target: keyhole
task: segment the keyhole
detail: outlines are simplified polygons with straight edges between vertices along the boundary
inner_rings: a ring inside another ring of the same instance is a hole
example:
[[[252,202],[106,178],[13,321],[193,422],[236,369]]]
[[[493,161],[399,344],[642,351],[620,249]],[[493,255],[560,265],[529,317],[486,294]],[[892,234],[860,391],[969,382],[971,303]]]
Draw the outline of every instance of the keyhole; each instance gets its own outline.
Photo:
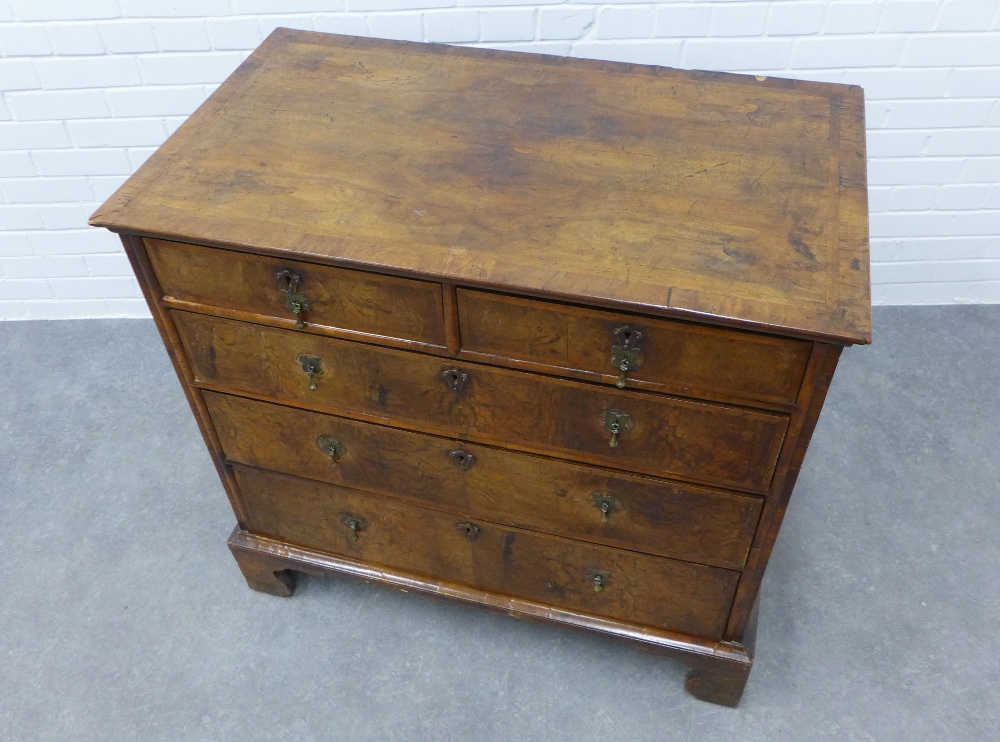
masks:
[[[455,392],[461,391],[468,379],[468,375],[456,368],[452,368],[442,372],[442,378],[449,389]]]
[[[449,454],[452,459],[459,467],[462,471],[466,471],[471,467],[475,460],[473,454],[460,449],[451,452]]]

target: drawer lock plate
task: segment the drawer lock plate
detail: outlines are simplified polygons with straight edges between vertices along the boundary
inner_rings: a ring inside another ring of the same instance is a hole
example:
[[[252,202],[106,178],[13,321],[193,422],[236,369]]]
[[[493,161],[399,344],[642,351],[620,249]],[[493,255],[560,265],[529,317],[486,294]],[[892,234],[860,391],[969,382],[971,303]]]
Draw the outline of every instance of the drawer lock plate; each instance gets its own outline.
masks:
[[[302,277],[289,270],[285,269],[276,273],[275,277],[280,291],[283,296],[287,308],[296,318],[296,329],[303,329],[305,325],[304,318],[304,313],[309,310],[308,298],[300,289]]]
[[[612,366],[619,371],[619,375],[615,385],[620,389],[626,387],[626,377],[628,372],[640,369],[642,365],[641,349],[639,343],[642,337],[642,332],[630,326],[626,325],[615,329],[611,357]]]

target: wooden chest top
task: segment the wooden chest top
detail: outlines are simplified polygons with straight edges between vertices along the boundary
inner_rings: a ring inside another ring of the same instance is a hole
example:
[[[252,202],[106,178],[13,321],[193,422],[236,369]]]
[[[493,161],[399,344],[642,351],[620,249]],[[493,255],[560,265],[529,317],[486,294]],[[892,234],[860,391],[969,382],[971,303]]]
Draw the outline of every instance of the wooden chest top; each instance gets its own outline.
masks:
[[[871,341],[863,95],[859,87],[677,70],[647,66],[348,37],[278,29],[90,221],[95,226],[279,254],[293,252],[304,259],[645,312],[852,343]]]

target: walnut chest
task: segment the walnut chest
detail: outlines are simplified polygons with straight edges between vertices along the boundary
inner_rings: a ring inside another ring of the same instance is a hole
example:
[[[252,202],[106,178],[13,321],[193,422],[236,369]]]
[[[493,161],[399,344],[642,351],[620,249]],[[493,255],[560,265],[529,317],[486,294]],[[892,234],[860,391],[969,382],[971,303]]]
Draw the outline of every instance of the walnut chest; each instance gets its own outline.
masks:
[[[238,523],[228,543],[252,589],[291,595],[294,572],[343,574],[628,639],[689,664],[688,690],[702,699],[736,705],[751,668],[757,597],[763,573],[842,347],[871,340],[862,90],[856,87],[277,30],[90,220],[120,234],[225,486]]]

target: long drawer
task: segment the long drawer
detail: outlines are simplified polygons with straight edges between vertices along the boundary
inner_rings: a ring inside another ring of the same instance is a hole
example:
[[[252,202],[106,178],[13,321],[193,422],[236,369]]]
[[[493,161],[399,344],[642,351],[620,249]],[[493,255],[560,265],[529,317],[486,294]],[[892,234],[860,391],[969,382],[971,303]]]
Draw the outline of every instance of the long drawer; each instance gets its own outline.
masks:
[[[432,505],[444,506],[467,515],[530,529],[738,570],[744,564],[761,509],[761,498],[632,476],[586,466],[416,433],[214,392],[204,395],[227,460],[365,490],[417,499]]]
[[[277,539],[364,562],[502,594],[520,597],[583,613],[707,637],[721,638],[740,573],[495,525],[485,520],[471,521],[389,498],[261,470],[236,467],[236,474],[249,514],[248,529]]]
[[[145,245],[161,287],[168,298],[255,314],[291,323],[299,318],[313,327],[330,328],[372,336],[398,339],[435,347],[445,346],[442,290],[440,284],[221,249],[148,238]]]
[[[524,367],[647,390],[737,401],[750,401],[789,405],[795,402],[812,346],[810,342],[587,308],[468,289],[457,290],[463,356],[471,359]],[[622,374],[621,361],[626,361],[626,370]]]
[[[387,423],[408,425],[447,435],[469,435],[484,441],[635,471],[760,492],[768,488],[787,425],[786,415],[615,389],[476,364],[453,365],[448,359],[177,311],[173,315],[198,383],[367,416]]]

